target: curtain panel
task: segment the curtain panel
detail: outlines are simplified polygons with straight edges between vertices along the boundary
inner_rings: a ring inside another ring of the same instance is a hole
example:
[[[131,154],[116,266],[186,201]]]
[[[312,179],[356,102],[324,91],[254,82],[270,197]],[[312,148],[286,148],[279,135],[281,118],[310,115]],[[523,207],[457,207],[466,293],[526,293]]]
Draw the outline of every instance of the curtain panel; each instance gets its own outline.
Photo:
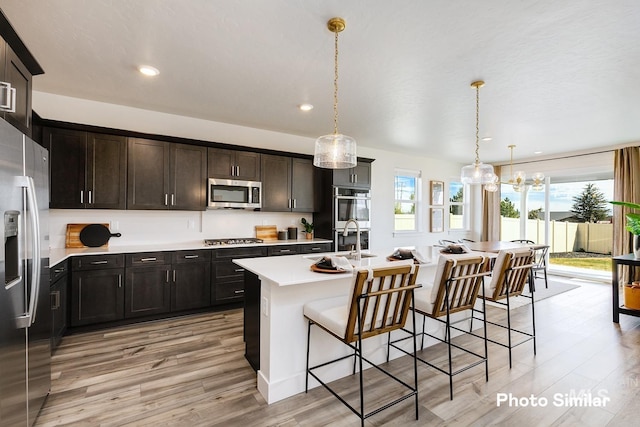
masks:
[[[625,147],[615,151],[614,156],[614,200],[640,204],[640,147]],[[627,254],[632,252],[632,237],[625,227],[626,222],[625,215],[628,209],[621,206],[613,206],[613,256],[617,256]],[[628,276],[628,266],[620,266],[624,267],[619,273],[619,277],[624,278]]]

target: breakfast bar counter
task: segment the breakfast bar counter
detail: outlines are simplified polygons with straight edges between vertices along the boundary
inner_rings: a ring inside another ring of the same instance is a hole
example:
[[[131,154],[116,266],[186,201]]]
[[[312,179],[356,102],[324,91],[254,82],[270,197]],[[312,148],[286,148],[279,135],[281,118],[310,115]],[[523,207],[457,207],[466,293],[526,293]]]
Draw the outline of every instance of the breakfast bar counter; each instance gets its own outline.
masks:
[[[309,301],[349,294],[355,276],[352,272],[322,273],[311,271],[311,266],[321,258],[322,254],[261,258],[238,259],[233,261],[245,269],[245,340],[247,348],[246,357],[257,372],[257,388],[269,404],[304,391],[307,335],[307,323],[303,315],[303,305]],[[328,360],[333,356],[342,356],[350,353],[349,348],[314,328],[311,339],[315,348],[324,350],[310,354],[310,364]],[[414,260],[388,261],[387,258],[394,250],[366,253],[360,261],[349,260],[355,268],[372,268],[410,263]],[[374,362],[383,362],[386,358],[386,335],[366,340],[365,350]],[[417,283],[431,281],[435,273],[435,263],[430,261],[431,246],[417,249],[427,262],[420,265]],[[352,365],[348,362],[326,368],[325,378],[337,379],[352,373]],[[400,357],[404,354],[396,350],[391,353],[390,358]],[[309,388],[315,387],[319,384],[311,378]],[[412,343],[408,339],[407,348]]]

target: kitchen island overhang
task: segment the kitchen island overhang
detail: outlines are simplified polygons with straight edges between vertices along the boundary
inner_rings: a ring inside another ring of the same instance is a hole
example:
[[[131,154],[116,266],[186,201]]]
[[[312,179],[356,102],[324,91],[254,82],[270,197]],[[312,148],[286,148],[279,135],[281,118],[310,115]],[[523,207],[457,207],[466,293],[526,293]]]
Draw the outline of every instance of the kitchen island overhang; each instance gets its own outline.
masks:
[[[303,307],[306,302],[349,294],[355,278],[354,273],[325,274],[311,271],[310,267],[318,260],[321,255],[296,255],[266,258],[249,258],[233,260],[245,270],[245,340],[247,348],[247,358],[257,372],[257,388],[269,404],[305,391],[306,363],[307,321],[303,315]],[[349,348],[321,331],[314,328],[311,335],[312,348],[323,350],[310,352],[310,364],[314,365],[335,357],[345,356],[352,353]],[[394,252],[390,251],[373,251],[368,255],[376,255],[352,262],[356,268],[370,268],[411,264],[414,260],[388,261],[387,256]],[[376,363],[383,363],[387,357],[387,335],[368,339],[363,348],[369,359]],[[326,368],[322,378],[331,381],[352,374],[352,362],[346,361]],[[433,280],[436,267],[435,260],[421,264],[416,283],[427,283]],[[427,322],[427,330],[438,334],[442,327],[436,322]],[[405,355],[401,351],[391,349],[390,360]],[[431,254],[431,247],[417,248],[423,254]],[[309,389],[320,385],[310,377]],[[406,341],[406,350],[412,348],[411,340]]]

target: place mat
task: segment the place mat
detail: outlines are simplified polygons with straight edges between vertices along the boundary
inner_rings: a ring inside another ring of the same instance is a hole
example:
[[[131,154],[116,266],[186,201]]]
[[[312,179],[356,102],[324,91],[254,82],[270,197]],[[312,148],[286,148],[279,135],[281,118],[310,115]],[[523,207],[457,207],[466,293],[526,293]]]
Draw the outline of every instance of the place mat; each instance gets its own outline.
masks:
[[[337,274],[341,273],[345,273],[349,272],[347,270],[331,269],[326,269],[319,267],[315,264],[312,264],[310,267],[311,270],[315,272],[322,273]]]

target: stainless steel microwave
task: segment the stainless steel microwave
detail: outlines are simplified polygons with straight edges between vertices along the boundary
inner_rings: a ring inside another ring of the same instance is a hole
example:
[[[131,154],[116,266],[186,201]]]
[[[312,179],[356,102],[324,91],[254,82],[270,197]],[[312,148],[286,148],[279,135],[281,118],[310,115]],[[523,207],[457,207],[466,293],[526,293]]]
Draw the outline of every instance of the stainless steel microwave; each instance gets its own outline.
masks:
[[[261,208],[261,182],[210,178],[208,180],[208,200],[207,207],[210,209],[257,209]]]

